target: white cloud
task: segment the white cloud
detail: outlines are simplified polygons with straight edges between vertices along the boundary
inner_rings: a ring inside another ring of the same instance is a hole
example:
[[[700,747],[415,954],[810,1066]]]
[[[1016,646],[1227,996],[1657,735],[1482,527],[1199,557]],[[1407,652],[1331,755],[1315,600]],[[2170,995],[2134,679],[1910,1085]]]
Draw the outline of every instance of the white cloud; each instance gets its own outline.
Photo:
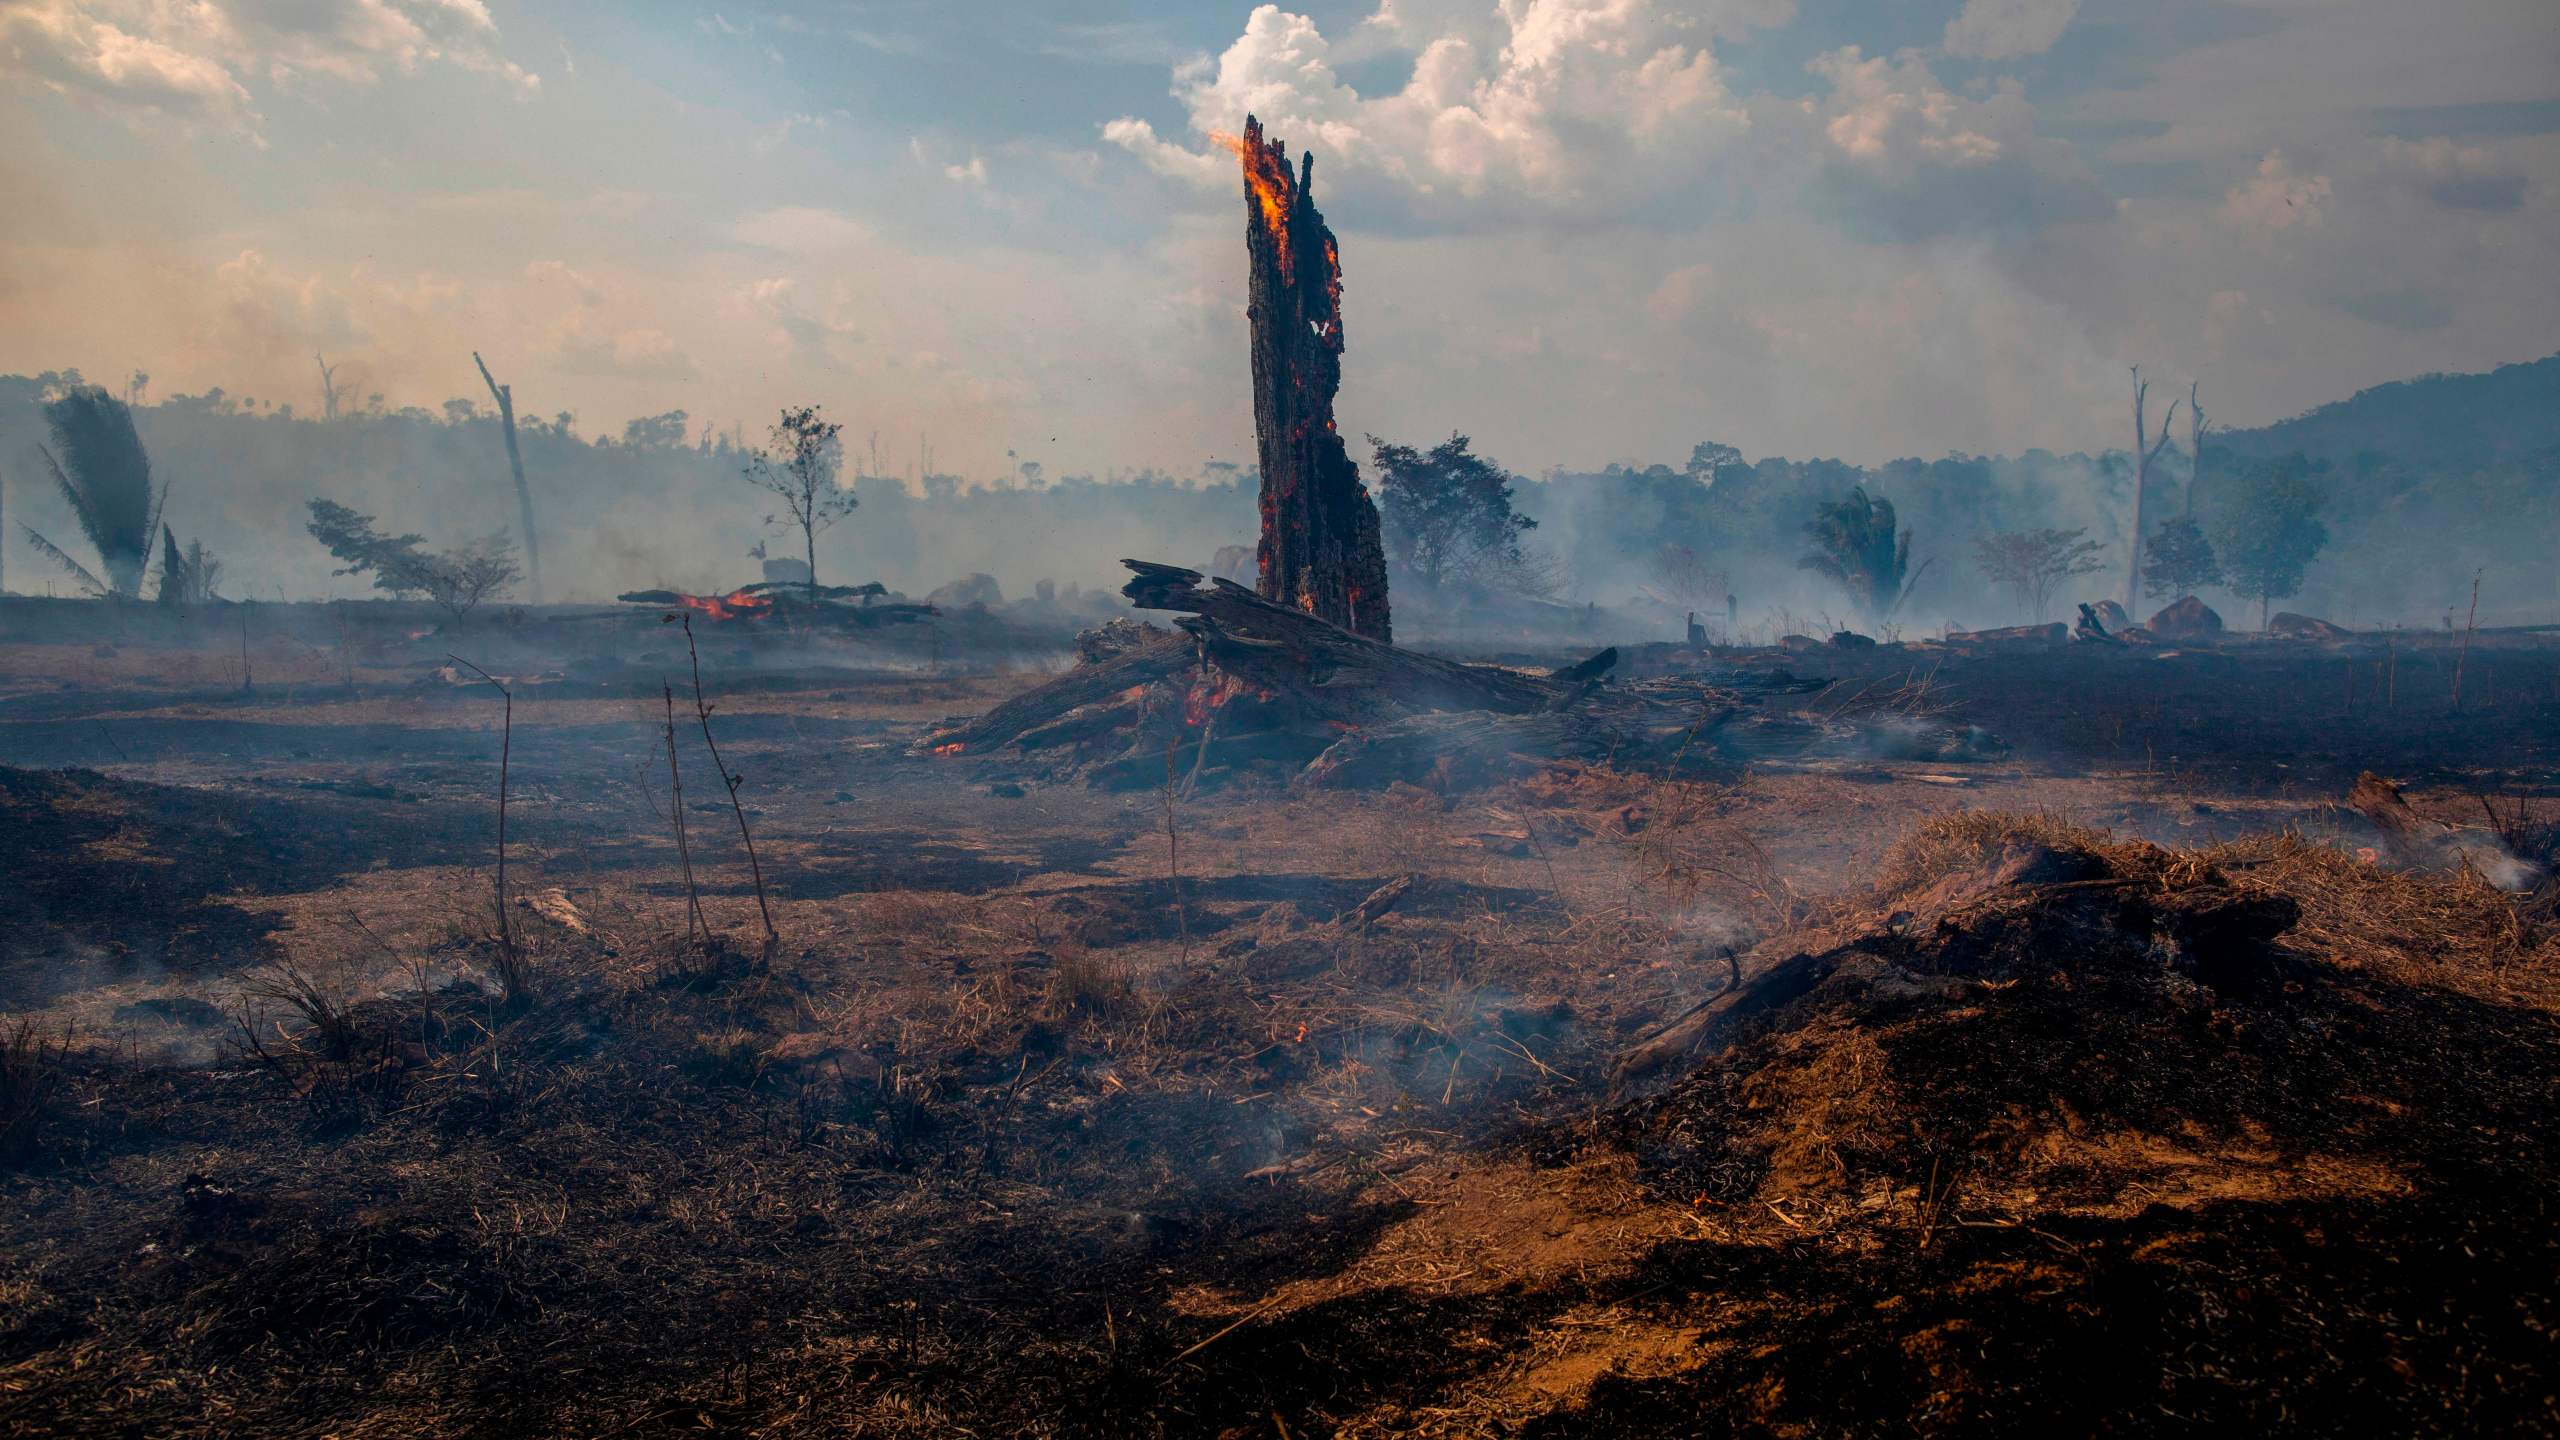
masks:
[[[2069,144],[2037,134],[2037,113],[2015,81],[2003,81],[1978,100],[1949,91],[1916,54],[1868,57],[1852,46],[1817,57],[1808,68],[1830,84],[1828,94],[1806,104],[1819,126],[1823,156],[1815,198],[1835,213],[1884,238],[1912,239],[1957,232],[2028,233],[2062,222],[2095,218],[2108,212],[2105,198]]]
[[[1750,125],[1749,115],[1728,91],[1707,39],[1784,13],[1786,6],[1759,2],[1706,13],[1656,0],[1484,0],[1471,6],[1396,0],[1357,28],[1351,56],[1385,46],[1413,55],[1412,76],[1398,93],[1366,97],[1340,78],[1334,46],[1310,18],[1266,4],[1253,11],[1241,35],[1214,61],[1178,69],[1174,91],[1198,137],[1237,133],[1251,114],[1276,138],[1320,152],[1327,175],[1427,216],[1622,210],[1693,184]],[[1105,126],[1104,135],[1161,174],[1190,180],[1222,174],[1228,164],[1214,148],[1187,150],[1163,140],[1145,121],[1124,117]]]
[[[2269,150],[2261,159],[2252,175],[2233,187],[2225,195],[2222,212],[2227,222],[2250,238],[2266,241],[2285,231],[2316,229],[2322,225],[2334,192],[2327,175],[2305,175],[2296,170],[2279,150]]]
[[[1946,26],[1941,46],[1949,56],[1986,60],[2014,59],[2042,54],[2053,46],[2079,12],[2080,0],[1967,0],[1959,14]]]
[[[687,381],[699,378],[698,366],[673,338],[656,328],[598,329],[590,316],[574,316],[552,335],[547,359],[565,373],[648,381]]]
[[[10,0],[0,7],[0,71],[114,108],[165,115],[253,133],[260,119],[249,87],[371,86],[389,74],[440,62],[499,78],[524,95],[538,90],[539,78],[503,58],[495,23],[479,0],[69,0]]]

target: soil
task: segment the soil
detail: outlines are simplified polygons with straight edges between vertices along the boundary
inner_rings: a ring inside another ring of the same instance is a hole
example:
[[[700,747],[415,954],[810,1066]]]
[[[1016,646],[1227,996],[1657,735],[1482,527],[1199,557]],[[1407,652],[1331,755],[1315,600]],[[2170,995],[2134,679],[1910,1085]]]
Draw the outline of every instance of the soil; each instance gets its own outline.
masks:
[[[709,639],[703,677],[736,808],[704,748],[682,653],[654,631],[551,653],[513,630],[262,648],[229,629],[0,646],[0,1226],[0,1433],[1450,1436],[2061,1432],[2558,1433],[2560,901],[2547,872],[2560,797],[2560,652],[2514,639],[2470,652],[2459,712],[2434,637],[2184,651],[1969,652],[1957,646],[1630,660],[1821,680],[1826,701],[1997,732],[1982,761],[1827,760],[1689,782],[1566,765],[1489,789],[1092,791],[908,750],[933,725],[1028,689],[1041,671]],[[2460,828],[2450,868],[2398,870],[2342,796],[2361,770],[2394,778],[2426,821]],[[451,681],[443,655],[487,650],[516,695]],[[2492,846],[2519,862],[2503,890],[2461,857]],[[495,865],[501,749],[508,793],[504,909]]]

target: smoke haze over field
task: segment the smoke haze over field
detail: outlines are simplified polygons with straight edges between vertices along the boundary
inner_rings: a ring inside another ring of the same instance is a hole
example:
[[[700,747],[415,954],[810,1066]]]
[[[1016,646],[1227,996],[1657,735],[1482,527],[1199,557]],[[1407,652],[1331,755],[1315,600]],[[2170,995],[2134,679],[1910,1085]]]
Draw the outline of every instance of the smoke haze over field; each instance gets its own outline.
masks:
[[[2127,366],[2155,377],[2153,418],[2194,379],[2236,463],[2298,448],[2329,464],[2336,540],[2300,602],[2366,618],[2435,615],[2486,564],[2517,618],[2536,618],[2552,469],[2533,444],[2457,444],[2479,418],[2548,398],[2548,375],[2444,427],[2403,424],[2379,444],[2249,442],[2238,433],[2384,381],[2532,359],[2560,339],[2560,39],[2534,0],[2462,0],[2417,12],[2392,0],[1938,0],[1886,9],[1774,0],[1334,0],[1294,8],[1115,2],[822,6],[767,0],[703,11],[417,0],[319,8],[268,0],[28,0],[0,8],[0,108],[14,136],[0,256],[0,374],[78,369],[115,390],[147,371],[139,417],[181,530],[233,558],[234,593],[350,593],[300,531],[303,502],[325,494],[444,543],[510,526],[508,481],[472,353],[514,389],[556,597],[733,584],[767,530],[727,441],[755,442],[780,406],[818,402],[839,422],[866,506],[821,545],[821,570],[920,590],[967,572],[1108,585],[1131,552],[1198,564],[1252,532],[1249,414],[1237,176],[1214,137],[1258,113],[1272,135],[1308,152],[1347,267],[1344,432],[1423,442],[1460,430],[1515,473],[1568,600],[1622,601],[1642,590],[1665,535],[1712,553],[1754,613],[1824,614],[1824,586],[1794,567],[1807,509],[1861,484],[1896,504],[1934,566],[1912,594],[1912,626],[2003,620],[1966,558],[1973,537],[2002,526],[2084,528],[2121,569],[2131,497]],[[0,400],[0,455],[15,517],[59,528],[37,456],[32,381]],[[1668,487],[1701,440],[1733,445],[1759,463],[1712,501]],[[2183,504],[2183,429],[2151,499]],[[0,549],[22,591],[38,564],[13,527]],[[345,419],[321,428],[323,355]],[[1037,482],[1143,476],[1139,489]]]
[[[591,434],[676,407],[723,426],[815,399],[912,466],[922,434],[955,473],[998,474],[1009,450],[1058,474],[1196,467],[1247,451],[1235,179],[1206,136],[1256,109],[1275,136],[1312,149],[1351,285],[1346,427],[1415,437],[1464,428],[1519,471],[1681,452],[1703,434],[1761,453],[1851,458],[2120,446],[2125,365],[2203,381],[2224,421],[2261,424],[2378,381],[2533,358],[2560,336],[2554,181],[2560,178],[2560,44],[2537,1],[1940,0],[1885,9],[1753,0],[1341,0],[1291,9],[1128,3],[819,6],[772,0],[701,10],[402,0],[339,8],[252,1],[29,0],[0,9],[0,111],[14,137],[0,237],[0,372],[151,370],[162,394],[211,388],[315,409],[321,350],[352,394],[429,407],[475,390],[468,353],[483,351],[529,413],[577,412]]]

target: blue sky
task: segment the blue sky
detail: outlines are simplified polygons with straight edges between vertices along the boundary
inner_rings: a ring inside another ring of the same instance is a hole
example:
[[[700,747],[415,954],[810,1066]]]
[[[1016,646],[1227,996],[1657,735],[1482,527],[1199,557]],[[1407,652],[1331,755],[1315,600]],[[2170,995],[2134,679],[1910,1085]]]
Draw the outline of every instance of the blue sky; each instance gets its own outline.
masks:
[[[1289,7],[1092,0],[685,4],[469,0],[0,0],[0,114],[17,142],[0,161],[0,369],[149,370],[157,393],[210,387],[314,407],[317,351],[394,405],[473,394],[478,348],[532,410],[574,412],[589,432],[670,408],[753,430],[782,403],[817,399],[904,469],[926,436],[943,466],[989,476],[1014,452],[1056,474],[1249,455],[1237,177],[1208,137],[1256,111],[1275,134],[1317,152],[1317,194],[1343,237],[1349,295],[1345,424],[1411,440],[1463,429],[1514,469],[1679,457],[1705,437],[1763,452],[1852,458],[2125,444],[2126,366],[2201,389],[2218,423],[2255,424],[2408,373],[2479,368],[2560,350],[2560,11],[2545,0],[1706,0],[1356,0]]]

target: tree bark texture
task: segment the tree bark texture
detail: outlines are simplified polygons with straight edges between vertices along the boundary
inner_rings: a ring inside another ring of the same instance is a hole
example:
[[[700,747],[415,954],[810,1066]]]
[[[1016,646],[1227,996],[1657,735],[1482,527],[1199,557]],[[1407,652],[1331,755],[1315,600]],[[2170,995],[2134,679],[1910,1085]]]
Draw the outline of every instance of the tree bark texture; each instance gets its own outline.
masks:
[[[1248,117],[1239,152],[1245,187],[1249,268],[1248,309],[1261,487],[1257,593],[1379,642],[1392,640],[1380,517],[1335,426],[1334,399],[1339,389],[1344,335],[1340,310],[1341,276],[1337,243],[1310,197],[1312,156],[1304,156],[1294,176],[1281,143],[1265,140],[1258,120]]]

